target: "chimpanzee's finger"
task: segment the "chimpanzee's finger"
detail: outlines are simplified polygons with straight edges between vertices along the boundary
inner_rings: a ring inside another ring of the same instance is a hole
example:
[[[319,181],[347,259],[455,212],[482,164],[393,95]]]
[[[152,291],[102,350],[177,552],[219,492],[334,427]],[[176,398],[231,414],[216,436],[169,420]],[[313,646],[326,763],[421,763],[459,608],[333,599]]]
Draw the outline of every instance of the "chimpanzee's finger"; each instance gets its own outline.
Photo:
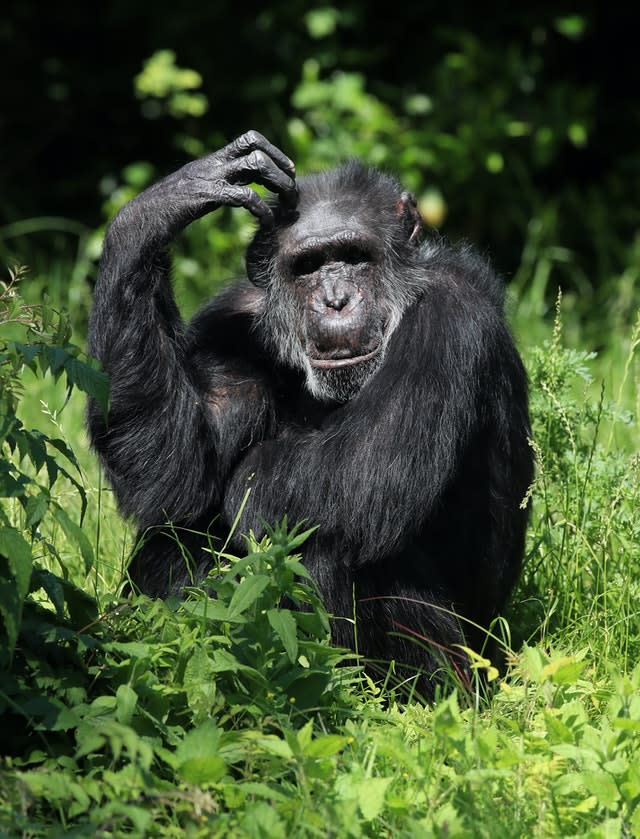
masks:
[[[293,178],[295,177],[295,167],[294,162],[256,130],[250,130],[230,143],[225,149],[231,156],[236,157],[247,154],[253,151],[261,151],[268,155],[277,165],[281,169]]]
[[[297,194],[295,180],[281,170],[267,154],[261,150],[254,150],[247,155],[228,162],[225,167],[225,176],[230,182],[240,184],[259,183],[290,201]]]
[[[273,213],[271,209],[258,195],[255,191],[246,186],[231,184],[225,182],[216,196],[216,203],[226,206],[239,207],[243,207],[253,214],[262,224],[268,227],[272,226],[274,222]]]

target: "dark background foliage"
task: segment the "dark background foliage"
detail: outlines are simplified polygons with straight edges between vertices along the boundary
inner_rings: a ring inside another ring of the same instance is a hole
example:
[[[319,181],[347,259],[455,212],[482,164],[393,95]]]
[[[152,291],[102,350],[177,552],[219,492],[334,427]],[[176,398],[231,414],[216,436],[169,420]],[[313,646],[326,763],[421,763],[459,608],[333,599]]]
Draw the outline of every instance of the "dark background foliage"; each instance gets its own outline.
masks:
[[[223,0],[177,4],[159,0],[152,4],[122,0],[99,4],[58,3],[16,2],[5,6],[0,24],[0,55],[3,83],[0,89],[0,128],[3,150],[0,166],[0,224],[38,215],[67,216],[92,226],[100,222],[108,187],[132,161],[151,161],[157,174],[173,169],[191,154],[210,149],[253,126],[300,158],[302,152],[292,143],[289,121],[295,111],[319,138],[332,127],[314,121],[308,96],[296,97],[306,60],[313,60],[319,80],[333,81],[336,73],[362,73],[365,88],[397,118],[397,132],[362,150],[373,160],[399,172],[419,195],[432,189],[445,208],[436,207],[434,222],[448,235],[468,237],[490,251],[507,277],[517,269],[527,239],[569,249],[574,256],[571,277],[562,281],[591,293],[627,264],[640,219],[637,197],[640,183],[637,25],[640,17],[629,3],[461,3],[405,2],[398,6],[349,0],[337,9],[290,0],[268,4]],[[175,52],[177,65],[199,71],[209,107],[203,115],[175,114],[133,96],[132,81],[149,55],[167,47]],[[301,163],[312,168],[329,161],[312,152]],[[531,231],[531,219],[538,219],[542,232]]]

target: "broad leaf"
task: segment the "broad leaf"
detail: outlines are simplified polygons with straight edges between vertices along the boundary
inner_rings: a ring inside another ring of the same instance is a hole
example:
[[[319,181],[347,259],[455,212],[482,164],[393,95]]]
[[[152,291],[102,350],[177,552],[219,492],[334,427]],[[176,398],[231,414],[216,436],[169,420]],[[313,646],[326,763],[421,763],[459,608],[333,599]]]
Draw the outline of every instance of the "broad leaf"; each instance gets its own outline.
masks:
[[[290,610],[284,609],[271,609],[266,613],[270,624],[281,640],[291,662],[295,664],[298,653],[297,624]]]
[[[256,575],[243,578],[240,582],[230,601],[228,613],[229,619],[241,614],[251,607],[270,583],[270,579],[263,575]]]

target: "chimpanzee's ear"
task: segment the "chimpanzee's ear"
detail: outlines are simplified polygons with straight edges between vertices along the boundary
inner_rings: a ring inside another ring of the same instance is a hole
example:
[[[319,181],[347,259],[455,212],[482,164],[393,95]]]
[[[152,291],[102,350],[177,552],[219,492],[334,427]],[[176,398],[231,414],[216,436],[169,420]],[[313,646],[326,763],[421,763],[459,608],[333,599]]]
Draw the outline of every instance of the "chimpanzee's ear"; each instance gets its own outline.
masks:
[[[253,239],[248,245],[245,256],[245,261],[248,279],[257,287],[267,287],[269,280],[269,273],[268,268],[274,248],[275,238],[273,228],[269,229],[261,225],[256,232]]]
[[[421,242],[424,226],[424,222],[418,210],[416,200],[412,193],[404,190],[396,203],[396,211],[402,225],[406,232],[409,243],[417,246]]]

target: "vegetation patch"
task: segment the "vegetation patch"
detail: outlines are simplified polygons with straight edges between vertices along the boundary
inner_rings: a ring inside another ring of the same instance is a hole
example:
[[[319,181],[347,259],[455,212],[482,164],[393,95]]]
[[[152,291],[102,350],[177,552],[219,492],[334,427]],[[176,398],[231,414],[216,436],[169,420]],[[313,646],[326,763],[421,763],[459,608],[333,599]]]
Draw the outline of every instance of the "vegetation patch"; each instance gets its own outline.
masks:
[[[113,572],[95,570],[112,547],[91,520],[100,515],[118,529],[115,511],[93,509],[98,476],[82,469],[67,439],[29,428],[21,419],[27,376],[53,395],[59,379],[66,399],[78,387],[106,403],[105,379],[71,342],[66,318],[45,306],[25,306],[15,276],[3,286],[0,361],[2,412],[0,565],[2,762],[0,772],[0,827],[6,836],[186,836],[219,837],[366,836],[640,836],[640,747],[639,586],[638,456],[628,451],[635,429],[633,417],[592,384],[593,355],[564,349],[560,313],[549,341],[529,352],[538,472],[526,568],[509,616],[495,624],[508,662],[490,697],[460,686],[430,707],[406,699],[391,676],[383,686],[372,684],[350,655],[329,645],[327,615],[300,560],[307,534],[282,522],[240,559],[219,551],[220,568],[183,600],[116,599]],[[42,427],[61,429],[59,416],[44,404]],[[624,374],[633,370],[638,328],[631,334]],[[476,667],[493,675],[493,664],[478,657]]]

